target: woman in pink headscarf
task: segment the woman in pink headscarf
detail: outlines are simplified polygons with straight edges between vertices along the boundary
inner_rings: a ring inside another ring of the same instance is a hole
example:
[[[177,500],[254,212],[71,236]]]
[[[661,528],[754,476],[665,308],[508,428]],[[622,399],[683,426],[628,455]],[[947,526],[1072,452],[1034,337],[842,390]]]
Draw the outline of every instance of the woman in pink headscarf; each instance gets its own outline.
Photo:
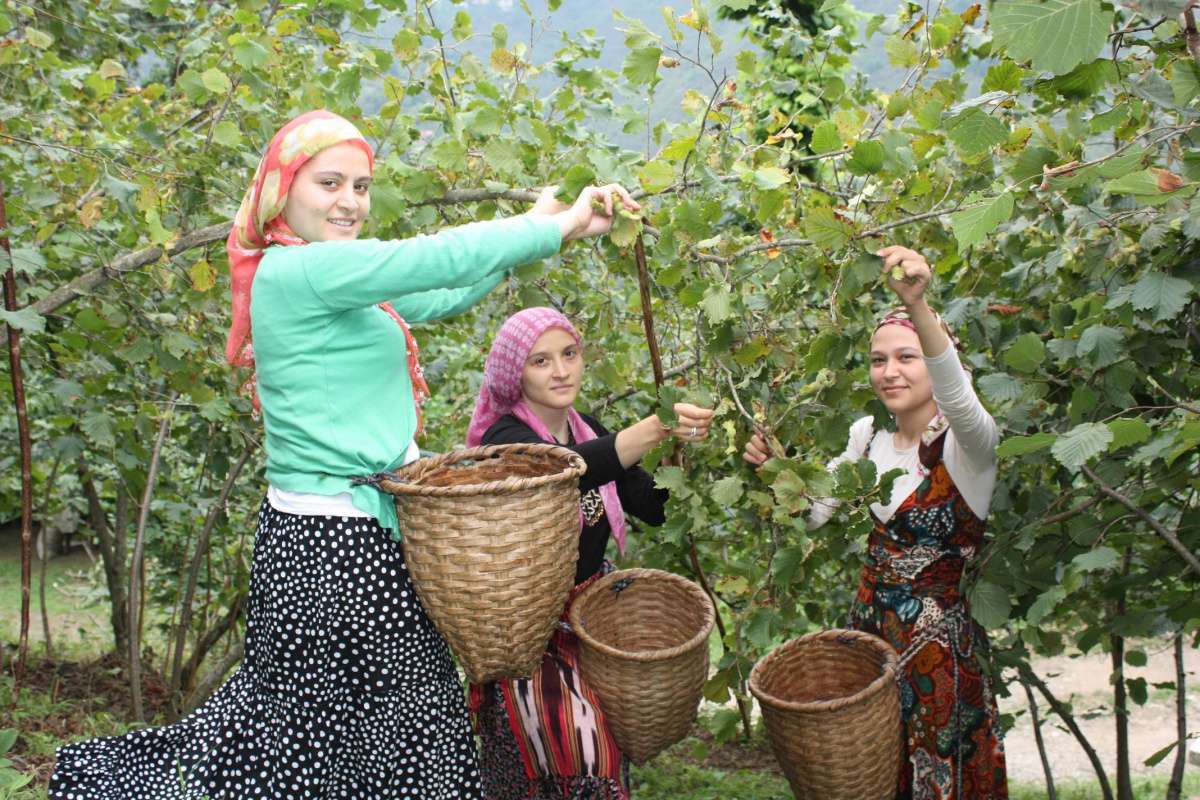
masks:
[[[878,320],[869,346],[871,387],[895,420],[891,429],[876,430],[870,415],[852,424],[846,451],[829,464],[831,470],[843,462],[870,458],[878,475],[900,468],[890,496],[870,505],[874,528],[868,540],[868,557],[849,616],[849,626],[882,637],[900,653],[903,761],[896,792],[898,800],[1002,800],[1007,797],[1006,768],[996,704],[980,660],[987,647],[986,633],[973,619],[959,586],[965,566],[980,551],[996,477],[997,425],[976,396],[949,329],[925,301],[932,270],[922,255],[908,248],[893,245],[879,251],[888,283],[903,304]],[[763,437],[756,433],[747,445],[743,458],[757,466],[773,455]],[[807,524],[813,529],[832,519],[837,501],[815,502]]]
[[[527,442],[561,443],[582,455],[588,468],[581,480],[581,527],[574,596],[605,570],[604,554],[611,534],[621,552],[625,549],[627,512],[654,526],[663,523],[667,494],[638,463],[651,448],[672,436],[688,444],[706,439],[713,411],[685,403],[675,404],[676,425],[667,428],[653,415],[612,434],[595,418],[576,411],[573,405],[583,380],[584,356],[580,335],[567,317],[551,308],[538,307],[515,313],[499,329],[485,363],[484,377],[468,433],[467,446]],[[622,758],[595,697],[577,669],[577,638],[561,629],[554,633],[540,667],[531,678],[471,687],[471,703],[481,738],[484,793],[487,800],[593,798],[597,800],[620,800],[630,795]]]
[[[478,763],[461,687],[444,641],[427,618],[410,584],[393,503],[374,490],[351,480],[415,460],[421,402],[428,393],[407,321],[445,318],[469,308],[522,263],[553,255],[565,241],[605,233],[611,225],[613,193],[631,210],[638,207],[621,186],[589,187],[568,207],[546,190],[529,213],[396,242],[358,239],[370,207],[373,151],[352,123],[328,111],[313,111],[288,122],[273,138],[240,207],[227,243],[233,284],[233,313],[226,354],[231,363],[257,370],[250,380],[265,426],[267,497],[261,508],[254,550],[243,666],[202,707],[175,725],[63,747],[49,793],[56,800],[315,798],[365,800],[479,798],[481,791]]]

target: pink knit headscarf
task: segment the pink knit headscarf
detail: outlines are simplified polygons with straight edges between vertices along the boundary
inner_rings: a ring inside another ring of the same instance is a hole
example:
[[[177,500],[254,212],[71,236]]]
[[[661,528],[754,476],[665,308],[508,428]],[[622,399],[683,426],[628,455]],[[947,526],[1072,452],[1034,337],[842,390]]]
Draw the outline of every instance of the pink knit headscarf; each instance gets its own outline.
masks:
[[[486,431],[503,416],[511,413],[527,425],[544,441],[552,443],[556,440],[543,422],[522,398],[521,381],[526,359],[538,338],[550,328],[561,328],[581,344],[581,336],[566,316],[548,306],[524,309],[508,318],[497,333],[485,363],[483,380],[467,435],[467,447],[479,446]],[[626,525],[615,482],[608,482],[599,489],[611,531],[621,553],[625,549]],[[598,437],[574,407],[568,410],[568,424],[577,445]]]

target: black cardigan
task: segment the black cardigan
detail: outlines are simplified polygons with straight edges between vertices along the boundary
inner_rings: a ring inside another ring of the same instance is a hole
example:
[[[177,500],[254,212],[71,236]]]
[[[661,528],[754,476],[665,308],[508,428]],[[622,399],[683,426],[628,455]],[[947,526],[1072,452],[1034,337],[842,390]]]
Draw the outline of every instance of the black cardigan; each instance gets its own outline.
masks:
[[[652,476],[639,466],[622,467],[615,448],[615,435],[603,427],[599,421],[588,415],[581,415],[598,438],[577,445],[572,439],[565,445],[578,453],[585,461],[587,470],[580,480],[581,495],[615,480],[623,510],[653,526],[661,525],[665,518],[664,509],[668,493],[665,489],[656,488]],[[581,532],[575,582],[579,584],[600,570],[611,531],[607,516],[602,516],[596,524],[584,526]],[[482,438],[482,444],[535,443],[544,441],[530,427],[510,413],[501,418],[486,431]]]

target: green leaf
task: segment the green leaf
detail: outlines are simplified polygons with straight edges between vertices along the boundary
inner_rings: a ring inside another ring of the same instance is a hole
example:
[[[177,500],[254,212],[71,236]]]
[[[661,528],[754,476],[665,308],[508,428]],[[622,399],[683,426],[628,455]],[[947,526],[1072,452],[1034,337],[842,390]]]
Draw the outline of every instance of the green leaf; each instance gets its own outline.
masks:
[[[853,148],[849,159],[845,162],[848,169],[855,175],[863,175],[876,173],[884,167],[885,153],[882,143],[876,140],[868,140],[856,143]]]
[[[1065,598],[1066,592],[1062,587],[1054,586],[1041,594],[1031,605],[1026,614],[1026,620],[1033,625],[1037,625],[1054,610],[1055,606]]]
[[[767,166],[755,170],[752,174],[755,186],[760,189],[765,190],[771,190],[787,184],[790,180],[789,174],[784,170],[779,167],[773,166]]]
[[[631,50],[625,60],[622,73],[632,83],[636,85],[652,84],[657,81],[657,72],[662,51],[658,46],[645,46]]]
[[[696,135],[690,135],[677,138],[673,140],[660,151],[659,156],[672,162],[683,160],[690,153],[694,151],[697,140]]]
[[[241,146],[242,142],[242,135],[240,127],[232,121],[228,120],[224,120],[216,126],[213,132],[213,140],[226,147],[235,148]]]
[[[968,598],[973,618],[986,629],[992,629],[1000,627],[1009,620],[1011,609],[1011,601],[1008,591],[1002,587],[985,580],[981,580],[972,586],[968,594]]]
[[[0,322],[22,331],[30,333],[39,333],[44,330],[45,318],[29,305],[16,311],[8,311],[0,308]]]
[[[742,497],[744,484],[741,478],[734,476],[728,476],[717,481],[712,485],[711,497],[717,504],[727,507],[732,507]]]
[[[732,316],[732,310],[731,293],[724,283],[709,287],[704,293],[701,305],[710,321],[715,324],[722,322]]]
[[[0,730],[0,755],[8,753],[18,738],[18,730],[9,728],[9,729]]]
[[[1100,547],[1081,554],[1072,559],[1072,563],[1080,572],[1088,572],[1109,568],[1120,562],[1121,556],[1117,551],[1107,547]]]
[[[990,22],[995,44],[1006,49],[1011,57],[1018,61],[1031,61],[1035,69],[1060,75],[1069,72],[1079,64],[1096,58],[1104,47],[1112,24],[1113,12],[1103,7],[1099,0],[997,0],[990,11]]]
[[[1014,62],[1006,59],[988,68],[986,75],[980,89],[981,93],[985,93],[993,91],[1000,91],[1012,93],[1018,92],[1021,86],[1020,81],[1026,72]]]
[[[885,40],[884,47],[889,63],[893,66],[901,68],[909,68],[920,62],[920,50],[914,42],[898,33],[890,36]]]
[[[669,162],[658,160],[653,160],[644,165],[638,174],[638,178],[644,190],[649,194],[656,194],[671,186],[674,180],[674,168]]]
[[[1179,741],[1174,741],[1156,752],[1149,757],[1143,762],[1146,767],[1153,767],[1163,761],[1167,756],[1171,754],[1180,743]]]
[[[1076,352],[1077,357],[1094,370],[1098,370],[1117,362],[1122,356],[1124,339],[1124,335],[1118,330],[1102,325],[1094,325],[1087,328],[1080,337]]]
[[[1052,455],[1064,466],[1072,471],[1076,471],[1093,457],[1106,451],[1113,438],[1113,433],[1106,425],[1098,423],[1082,423],[1058,438],[1051,448]]]
[[[573,203],[578,197],[584,188],[596,182],[596,176],[591,167],[583,164],[575,164],[567,170],[562,179],[556,192],[556,196],[561,202]]]
[[[269,58],[269,52],[258,42],[251,40],[245,40],[233,46],[232,51],[235,59],[239,65],[248,70],[256,69],[265,65]]]
[[[994,146],[1006,142],[1008,137],[1008,128],[1003,122],[978,108],[969,108],[963,112],[947,119],[944,124],[947,134],[951,140],[963,155],[975,155],[985,152]]]
[[[1030,332],[1019,336],[1004,352],[1004,362],[1019,372],[1030,373],[1035,371],[1043,362],[1045,358],[1045,347],[1041,339],[1037,334]]]
[[[98,446],[102,448],[111,448],[115,443],[112,426],[112,420],[108,415],[102,412],[92,412],[84,415],[80,422],[80,426],[84,433],[89,438]]]
[[[120,77],[125,77],[126,73],[124,66],[119,62],[110,58],[105,58],[98,69],[99,75],[103,78],[108,79],[112,79]]]
[[[27,42],[33,47],[39,49],[47,49],[53,44],[54,40],[53,36],[30,26],[25,26],[25,37]]]
[[[998,402],[1014,401],[1020,399],[1024,392],[1024,387],[1020,380],[1010,375],[1003,373],[992,373],[979,378],[978,384],[982,393],[991,401]]]
[[[1131,301],[1133,308],[1140,311],[1154,309],[1154,322],[1160,322],[1173,319],[1186,307],[1195,287],[1189,281],[1171,276],[1161,271],[1151,271],[1144,274],[1133,286]]]
[[[1143,650],[1132,649],[1134,650],[1128,650],[1125,654],[1125,662],[1131,666],[1138,667],[1145,667],[1149,661],[1146,652]]]
[[[641,220],[619,211],[614,216],[613,224],[608,234],[611,242],[616,246],[623,249],[633,245],[644,229]]]
[[[685,474],[681,468],[676,466],[661,466],[654,472],[655,482],[657,487],[666,489],[674,493],[680,492],[686,489],[686,478]]]
[[[483,155],[485,162],[499,172],[511,175],[517,175],[522,173],[524,169],[520,147],[515,141],[502,137],[492,137],[483,148]]]
[[[849,240],[852,232],[850,226],[837,219],[830,208],[818,208],[809,211],[804,219],[804,229],[807,236],[819,247],[827,251],[841,249]]]
[[[1191,58],[1183,58],[1174,63],[1171,84],[1176,104],[1184,107],[1200,94],[1200,67]]]
[[[1042,450],[1050,446],[1056,441],[1057,435],[1042,432],[1027,436],[1010,437],[1002,441],[997,448],[997,456],[1003,458],[1028,454]]]
[[[201,292],[206,292],[215,285],[217,276],[215,271],[207,259],[201,258],[189,270],[189,276],[191,280],[193,290]]]
[[[1014,209],[1015,200],[1011,192],[1006,191],[976,207],[968,208],[951,214],[949,222],[961,250],[983,241],[997,226],[1010,218]],[[977,196],[973,195],[966,200],[968,204],[977,201]]]
[[[842,149],[842,142],[835,123],[826,119],[813,130],[810,148],[814,153],[819,154],[836,151]]]
[[[206,89],[215,94],[226,94],[230,92],[232,88],[232,83],[226,74],[218,68],[214,67],[206,70],[200,75],[201,81]]]
[[[1113,450],[1147,441],[1152,433],[1151,427],[1141,419],[1134,418],[1132,419],[1121,419],[1111,420],[1107,424],[1113,435],[1113,439],[1108,449]]]

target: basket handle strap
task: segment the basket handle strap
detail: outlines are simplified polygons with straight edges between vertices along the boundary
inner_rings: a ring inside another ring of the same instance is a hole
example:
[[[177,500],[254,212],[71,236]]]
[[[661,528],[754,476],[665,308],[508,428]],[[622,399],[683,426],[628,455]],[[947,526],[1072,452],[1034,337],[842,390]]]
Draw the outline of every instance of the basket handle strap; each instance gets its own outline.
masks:
[[[373,487],[378,488],[381,481],[386,480],[397,483],[409,483],[407,479],[394,472],[383,471],[364,476],[348,476],[352,486],[365,485],[369,485]]]

